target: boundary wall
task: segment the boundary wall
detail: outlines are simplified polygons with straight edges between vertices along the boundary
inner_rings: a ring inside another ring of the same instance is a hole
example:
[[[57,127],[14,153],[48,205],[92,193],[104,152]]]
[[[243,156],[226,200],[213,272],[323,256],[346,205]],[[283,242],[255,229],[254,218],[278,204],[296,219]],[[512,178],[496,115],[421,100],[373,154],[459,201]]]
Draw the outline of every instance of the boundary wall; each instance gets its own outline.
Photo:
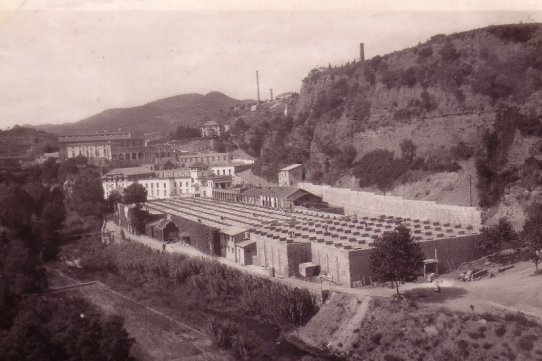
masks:
[[[378,195],[370,192],[354,191],[350,189],[342,188],[336,188],[326,185],[317,185],[310,183],[299,183],[298,186],[303,189],[314,194],[322,197],[323,201],[333,206],[340,207],[344,207],[345,215],[372,216],[387,215],[406,218],[430,220],[453,224],[472,225],[475,230],[481,229],[481,211],[475,207],[468,207],[440,204],[432,201],[412,200],[396,196],[392,196]]]

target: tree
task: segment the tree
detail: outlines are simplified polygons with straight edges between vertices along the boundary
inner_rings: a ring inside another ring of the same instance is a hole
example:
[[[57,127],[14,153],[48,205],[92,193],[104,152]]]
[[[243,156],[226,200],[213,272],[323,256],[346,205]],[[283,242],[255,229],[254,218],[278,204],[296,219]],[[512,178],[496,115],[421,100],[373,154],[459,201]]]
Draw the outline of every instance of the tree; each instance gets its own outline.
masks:
[[[416,153],[416,146],[411,139],[403,139],[400,144],[401,154],[402,152],[402,158],[410,162],[415,159]]]
[[[143,203],[147,201],[147,190],[140,184],[136,183],[132,183],[131,185],[126,188],[123,200],[124,203],[134,203],[138,204]]]
[[[24,302],[10,330],[0,337],[0,361],[15,360],[42,361],[97,360],[104,360],[135,361],[129,352],[134,342],[123,327],[123,320],[118,316],[101,316],[96,309],[80,298],[69,298],[61,295],[52,297],[42,296],[35,296]]]
[[[187,139],[196,138],[201,136],[200,130],[197,128],[192,127],[188,126],[184,126],[180,125],[181,126],[178,126],[175,132],[171,133],[171,138],[174,139]]]
[[[105,204],[104,199],[104,193],[99,173],[96,169],[90,168],[78,171],[77,174],[69,176],[68,187],[70,189],[66,194],[68,210],[75,211],[82,217],[93,216],[98,218],[102,216]]]
[[[523,227],[522,238],[522,242],[525,249],[530,260],[535,263],[535,272],[538,273],[538,266],[542,259],[542,203],[535,203],[528,210],[528,217]]]
[[[501,218],[497,224],[489,227],[482,227],[481,234],[477,242],[477,247],[483,251],[485,255],[491,255],[500,252],[504,247],[504,246],[517,239],[517,234],[510,223],[506,218]]]
[[[108,209],[109,211],[113,211],[116,203],[122,202],[122,196],[118,191],[114,190],[109,195],[107,201],[108,205]]]
[[[393,232],[386,232],[375,240],[371,256],[371,267],[376,279],[380,281],[391,281],[395,283],[397,294],[399,296],[399,282],[404,282],[411,278],[415,277],[423,261],[424,257],[420,244],[411,237],[410,230],[403,225],[399,225]]]
[[[248,124],[246,122],[243,117],[239,117],[234,124],[234,125],[232,128],[232,133],[237,134],[242,134],[246,132],[249,128]]]

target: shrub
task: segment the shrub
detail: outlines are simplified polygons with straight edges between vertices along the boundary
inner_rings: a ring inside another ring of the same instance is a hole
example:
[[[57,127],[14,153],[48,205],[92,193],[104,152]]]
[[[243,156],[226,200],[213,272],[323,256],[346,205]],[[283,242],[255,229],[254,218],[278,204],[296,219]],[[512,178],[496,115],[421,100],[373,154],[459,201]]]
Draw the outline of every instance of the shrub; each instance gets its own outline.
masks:
[[[376,75],[374,70],[368,67],[366,67],[365,69],[364,67],[363,74],[364,76],[367,81],[368,82],[372,85],[374,85],[376,82]]]
[[[382,336],[383,336],[382,333],[378,332],[373,334],[370,337],[371,342],[376,345],[380,345],[381,344]]]
[[[221,321],[214,317],[209,320],[206,329],[208,334],[216,345],[221,348],[227,350],[231,349],[234,343],[234,339],[237,337],[239,332],[235,324],[234,324],[229,321]]]
[[[400,73],[398,72],[387,69],[382,73],[381,77],[381,81],[386,85],[388,89],[390,89],[394,87],[399,87],[400,83]]]
[[[531,351],[534,345],[534,341],[538,341],[538,337],[532,334],[528,334],[523,336],[518,340],[518,344],[521,349],[525,351]]]
[[[384,360],[387,361],[403,361],[404,359],[394,354],[393,354],[388,353],[384,355]]]
[[[363,187],[375,185],[382,190],[385,190],[391,187],[395,180],[408,169],[408,162],[404,161],[401,159],[394,159],[394,153],[382,149],[378,149],[365,154],[354,166],[354,174],[358,180],[360,187]]]
[[[432,56],[433,52],[433,47],[430,45],[426,46],[425,46],[419,49],[417,53],[417,62],[423,62],[425,61]]]
[[[368,119],[370,115],[371,105],[372,105],[370,101],[361,96],[357,96],[359,97],[355,98],[350,106],[350,110],[349,112],[352,119],[356,120],[357,129],[361,125]]]
[[[507,329],[506,331],[506,326],[502,325],[504,326],[499,326],[499,327],[495,329],[495,334],[499,337],[501,337],[506,333]]]
[[[509,25],[503,25],[490,27],[487,31],[496,36],[505,42],[526,42],[530,40],[539,27],[538,25],[534,24],[513,24]]]
[[[304,324],[319,310],[314,296],[306,290],[297,288],[293,289],[269,280],[245,274],[238,270],[230,268],[215,261],[193,258],[154,251],[140,244],[111,244],[91,257],[98,258],[102,255],[106,254],[110,263],[119,273],[127,273],[134,272],[145,278],[152,280],[170,281],[177,287],[182,287],[190,292],[197,292],[203,302],[216,305],[222,309],[229,307],[236,308],[240,312],[250,315],[258,315],[282,327],[286,328]]]
[[[470,146],[463,142],[459,142],[459,143],[451,148],[451,152],[455,159],[467,160],[471,158],[474,154],[474,147]]]
[[[450,62],[459,58],[460,55],[453,44],[453,43],[449,41],[439,50],[439,54],[441,57],[443,61]]]
[[[526,327],[533,327],[537,326],[537,322],[534,321],[529,319],[522,313],[518,312],[519,313],[507,313],[505,316],[505,320],[508,321],[514,322],[518,325]]]

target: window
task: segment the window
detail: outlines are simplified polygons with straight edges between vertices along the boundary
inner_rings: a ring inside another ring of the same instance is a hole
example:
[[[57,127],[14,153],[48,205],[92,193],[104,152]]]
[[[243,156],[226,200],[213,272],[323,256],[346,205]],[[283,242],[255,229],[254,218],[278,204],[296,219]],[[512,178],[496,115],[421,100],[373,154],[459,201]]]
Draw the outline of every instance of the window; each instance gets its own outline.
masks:
[[[166,190],[164,190],[163,193],[164,197],[166,197]]]
[[[231,175],[231,169],[229,169],[228,172],[229,175]]]
[[[165,184],[164,182],[163,187],[166,188],[166,183]]]
[[[154,186],[154,184],[153,183],[150,184],[151,188],[151,190]]]

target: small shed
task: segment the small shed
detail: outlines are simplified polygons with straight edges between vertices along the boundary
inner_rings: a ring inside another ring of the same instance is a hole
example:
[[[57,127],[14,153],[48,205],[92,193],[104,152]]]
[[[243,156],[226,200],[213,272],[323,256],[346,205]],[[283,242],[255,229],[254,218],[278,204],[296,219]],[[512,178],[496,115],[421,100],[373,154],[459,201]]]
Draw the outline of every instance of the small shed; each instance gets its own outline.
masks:
[[[152,226],[153,230],[154,238],[155,238],[163,242],[170,243],[176,243],[179,239],[179,229],[175,223],[171,220],[167,219],[163,219],[156,224]]]
[[[305,262],[307,263],[303,263],[299,264],[299,272],[301,276],[305,278],[317,276],[320,272],[320,267],[319,265],[312,262]]]
[[[252,265],[256,259],[257,253],[257,245],[255,240],[250,239],[237,243],[236,246],[237,262],[242,265]]]

